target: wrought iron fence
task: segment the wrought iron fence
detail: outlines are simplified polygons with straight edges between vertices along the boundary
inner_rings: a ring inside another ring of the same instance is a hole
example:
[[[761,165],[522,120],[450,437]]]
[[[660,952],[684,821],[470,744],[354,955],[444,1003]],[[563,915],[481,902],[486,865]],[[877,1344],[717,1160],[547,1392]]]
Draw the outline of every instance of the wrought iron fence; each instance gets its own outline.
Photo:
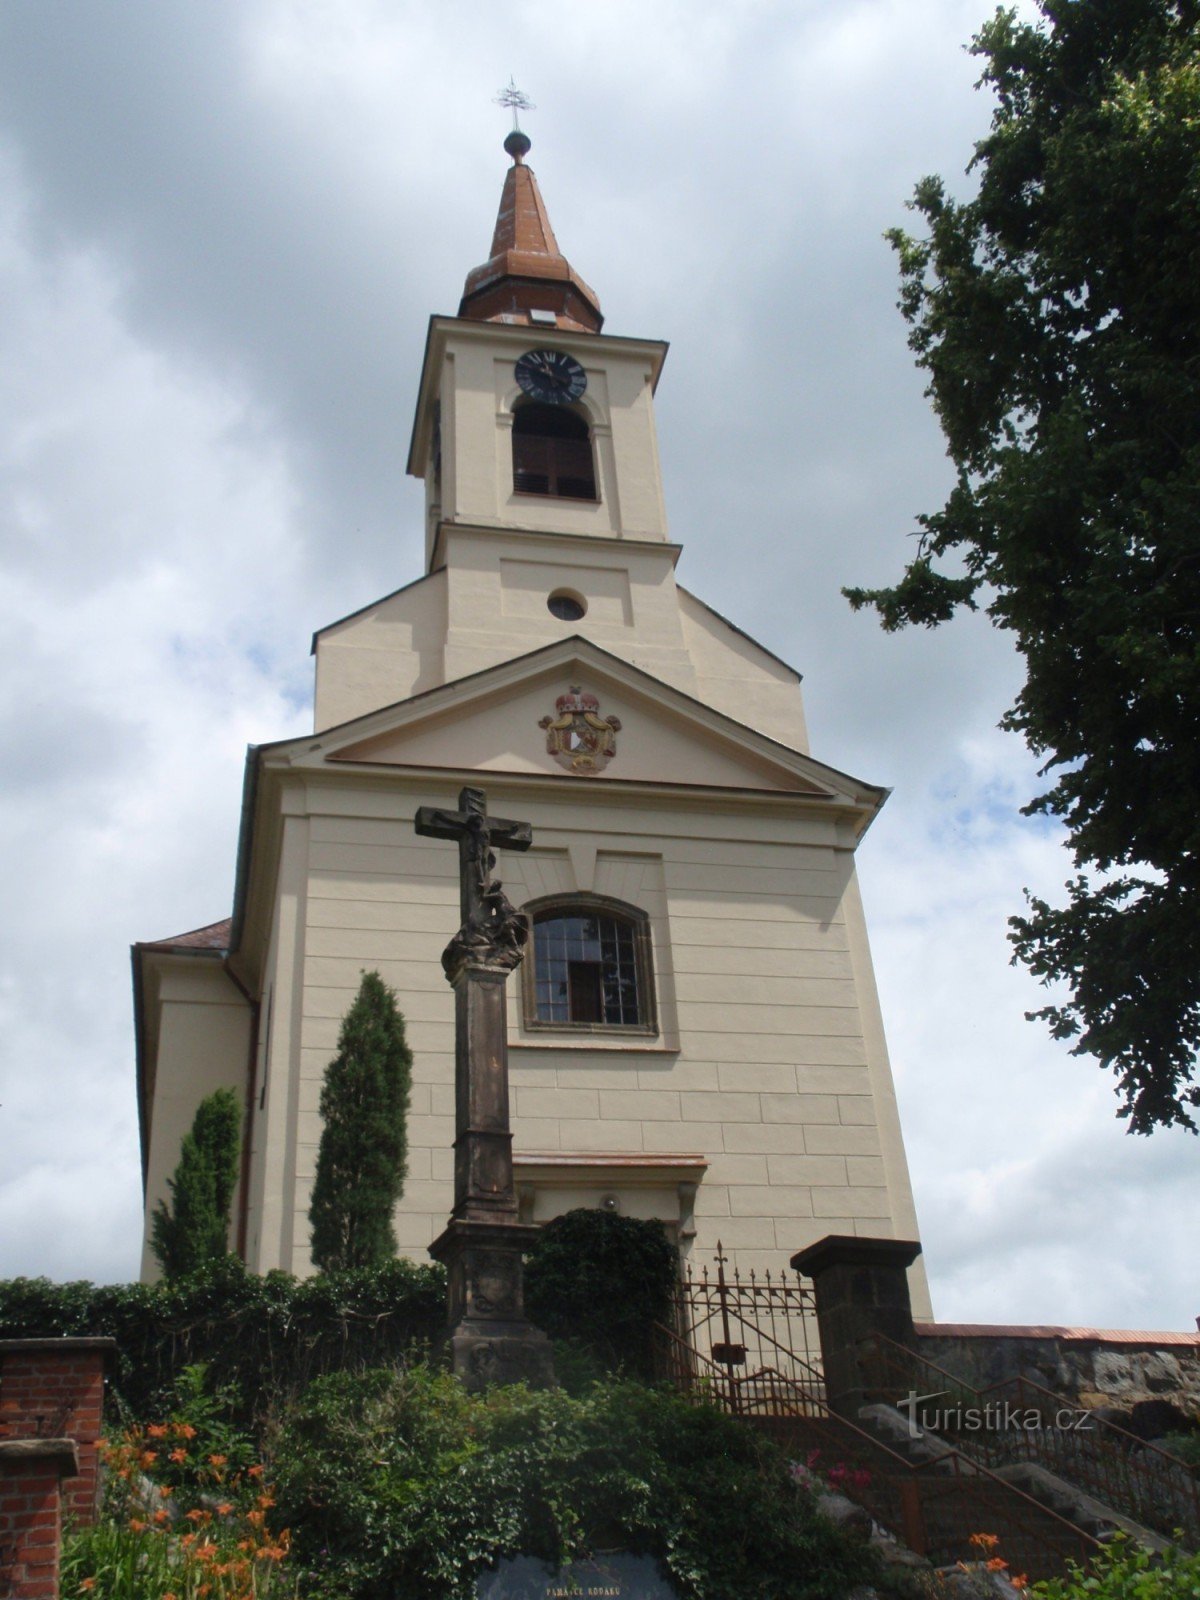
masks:
[[[698,1273],[689,1268],[677,1287],[672,1308],[671,1338],[662,1343],[661,1358],[665,1376],[684,1387],[701,1377],[713,1402],[736,1415],[803,1415],[825,1400],[813,1292],[796,1273],[727,1272],[728,1260],[719,1241],[712,1272],[706,1264]]]
[[[827,1409],[812,1290],[796,1275],[730,1271],[720,1244],[713,1267],[687,1273],[677,1288],[672,1309],[672,1326],[656,1329],[656,1358],[660,1378],[697,1403],[709,1403],[774,1436],[795,1459],[798,1471],[824,1476],[867,1509],[875,1521],[936,1564],[979,1560],[978,1535],[996,1533],[1011,1569],[1035,1579],[1063,1574],[1072,1560],[1085,1564],[1098,1547],[1092,1538],[993,1473],[987,1465],[952,1448],[932,1461],[913,1462],[878,1436]]]

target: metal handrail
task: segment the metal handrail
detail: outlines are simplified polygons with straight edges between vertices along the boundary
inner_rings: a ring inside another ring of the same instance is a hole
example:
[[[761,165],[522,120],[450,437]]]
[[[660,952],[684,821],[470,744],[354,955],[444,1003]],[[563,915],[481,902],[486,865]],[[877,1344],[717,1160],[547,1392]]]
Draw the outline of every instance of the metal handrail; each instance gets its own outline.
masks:
[[[853,1456],[855,1465],[867,1467],[866,1482],[848,1476],[838,1488],[866,1509],[873,1518],[920,1554],[949,1561],[974,1557],[970,1535],[995,1528],[981,1526],[998,1520],[1007,1526],[1005,1543],[1010,1559],[1017,1558],[1034,1579],[1064,1573],[1072,1560],[1084,1563],[1099,1549],[1096,1540],[984,1466],[953,1447],[933,1461],[914,1463],[851,1421],[832,1413],[819,1394],[800,1388],[801,1410],[777,1414],[751,1413],[738,1409],[725,1371],[670,1329],[656,1324],[655,1333],[673,1369],[667,1376],[688,1399],[707,1399],[747,1421],[821,1444],[836,1456]]]
[[[1200,1539],[1200,1485],[1182,1459],[1103,1418],[1093,1418],[1091,1427],[1083,1431],[1038,1428],[1021,1432],[1024,1454],[1057,1472],[1118,1511],[1159,1525],[1154,1531],[1187,1535],[1189,1544]],[[943,1380],[949,1393],[964,1393],[985,1416],[990,1398],[1010,1394],[1030,1396],[1039,1416],[1075,1409],[1064,1405],[1063,1399],[1035,1381],[1019,1375],[979,1389],[928,1358],[881,1334],[874,1334],[871,1341],[893,1368],[902,1367],[908,1382],[916,1370]],[[994,1462],[1012,1459],[1011,1447],[1000,1442],[1012,1436],[980,1430],[968,1433],[926,1428],[940,1438],[950,1432],[968,1454]],[[1165,1487],[1169,1488],[1173,1504],[1164,1516],[1160,1500]]]

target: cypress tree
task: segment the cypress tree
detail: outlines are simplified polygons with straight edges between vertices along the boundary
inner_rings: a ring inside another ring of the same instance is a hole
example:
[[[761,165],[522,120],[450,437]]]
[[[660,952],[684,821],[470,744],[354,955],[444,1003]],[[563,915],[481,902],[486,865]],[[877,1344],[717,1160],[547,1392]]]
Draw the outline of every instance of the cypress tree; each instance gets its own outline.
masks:
[[[200,1102],[190,1132],[183,1139],[179,1163],[168,1185],[171,1195],[171,1206],[160,1200],[152,1219],[151,1248],[167,1280],[182,1277],[227,1254],[230,1210],[238,1175],[240,1111],[236,1095],[229,1089],[219,1089]]]
[[[397,1253],[391,1213],[403,1191],[407,1156],[406,1120],[410,1094],[412,1056],[406,1042],[404,1022],[393,991],[376,972],[365,972],[355,1001],[343,1020],[336,1057],[327,1067],[319,1104],[323,1126],[310,1209],[313,1262],[324,1271],[381,1265]]]

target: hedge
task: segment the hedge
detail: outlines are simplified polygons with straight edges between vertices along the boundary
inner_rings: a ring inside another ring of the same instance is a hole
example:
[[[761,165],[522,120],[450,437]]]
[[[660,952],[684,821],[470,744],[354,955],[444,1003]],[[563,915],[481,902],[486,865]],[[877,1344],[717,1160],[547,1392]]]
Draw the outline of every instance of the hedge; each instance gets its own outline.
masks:
[[[444,1270],[397,1259],[381,1267],[299,1279],[278,1270],[257,1277],[233,1257],[176,1283],[111,1285],[22,1278],[0,1282],[0,1338],[111,1336],[117,1341],[117,1357],[106,1399],[111,1421],[149,1418],[164,1406],[184,1368],[204,1364],[212,1385],[236,1390],[243,1424],[261,1423],[267,1411],[296,1395],[318,1374],[402,1361],[416,1347],[429,1347],[444,1335],[446,1311]]]

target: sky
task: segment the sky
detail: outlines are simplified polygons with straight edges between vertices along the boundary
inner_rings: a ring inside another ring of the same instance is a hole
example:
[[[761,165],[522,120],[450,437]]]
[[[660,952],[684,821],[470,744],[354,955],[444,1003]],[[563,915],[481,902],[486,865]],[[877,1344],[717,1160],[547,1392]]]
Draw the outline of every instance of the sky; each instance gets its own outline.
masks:
[[[968,194],[967,163],[992,109],[965,44],[988,14],[987,0],[615,0],[566,8],[549,0],[70,0],[6,0],[0,8],[0,559],[3,569],[0,837],[8,911],[0,937],[0,1274],[125,1281],[138,1270],[140,1218],[129,948],[229,914],[244,748],[311,727],[311,632],[421,574],[422,490],[403,470],[428,315],[455,312],[465,272],[486,258],[504,174],[507,115],[493,100],[511,75],[530,96],[531,157],[562,249],[600,296],[609,332],[671,341],[656,408],[668,513],[684,584],[803,672],[813,754],[894,792],[860,850],[860,873],[934,1304],[940,1319],[1190,1330],[1199,1311],[1197,1140],[1179,1130],[1127,1137],[1109,1076],[1023,1017],[1047,996],[1010,962],[1005,927],[1027,887],[1055,900],[1071,866],[1052,824],[1017,814],[1039,785],[1034,760],[996,725],[1021,684],[1021,662],[983,617],[890,637],[844,602],[842,586],[893,581],[911,550],[916,516],[942,505],[951,471],[898,315],[896,260],[883,237],[926,172]]]

